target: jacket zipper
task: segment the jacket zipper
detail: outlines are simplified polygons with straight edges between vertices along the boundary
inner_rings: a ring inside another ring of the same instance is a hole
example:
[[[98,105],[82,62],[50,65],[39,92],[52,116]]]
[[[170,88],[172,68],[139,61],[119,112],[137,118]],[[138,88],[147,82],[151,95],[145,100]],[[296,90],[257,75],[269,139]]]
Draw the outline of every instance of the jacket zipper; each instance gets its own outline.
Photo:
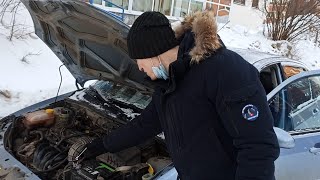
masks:
[[[178,147],[177,151],[179,152],[181,151],[181,147],[182,143],[181,142],[181,138],[179,132],[179,130],[178,130],[174,121],[174,119],[172,115],[171,106],[170,104],[169,106],[169,111],[170,117],[169,124],[171,125],[171,129],[176,139],[176,140]]]

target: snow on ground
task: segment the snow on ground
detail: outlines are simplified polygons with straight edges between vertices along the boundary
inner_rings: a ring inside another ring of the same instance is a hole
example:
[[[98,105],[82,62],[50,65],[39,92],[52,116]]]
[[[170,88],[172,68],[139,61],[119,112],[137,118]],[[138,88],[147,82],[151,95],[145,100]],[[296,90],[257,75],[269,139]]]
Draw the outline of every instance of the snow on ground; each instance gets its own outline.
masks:
[[[0,61],[0,117],[5,116],[22,108],[55,96],[59,85],[60,79],[58,68],[62,63],[40,39],[33,33],[23,38],[14,38],[9,42],[8,37],[11,29],[7,27],[11,19],[10,14],[4,17],[4,26],[0,24],[0,52],[1,56]],[[303,61],[312,68],[320,68],[320,60],[316,60],[320,55],[320,48],[315,46],[310,39],[302,39],[292,44],[284,41],[280,42],[275,42],[267,39],[263,34],[263,29],[249,30],[243,26],[227,24],[219,24],[219,34],[224,42],[229,47],[252,49],[275,54],[292,56],[292,58]],[[33,25],[31,17],[26,9],[22,8],[18,12],[17,23],[21,25],[20,31],[29,32],[33,32]],[[68,92],[76,89],[74,85],[75,80],[65,67],[62,68],[63,81],[60,94]],[[288,48],[292,49],[289,53]]]
[[[313,42],[309,40],[299,40],[295,46],[295,54],[299,59],[300,60],[306,63],[312,67],[312,69],[319,69],[320,67],[320,58],[319,60],[320,54],[320,48],[316,46],[315,46]]]
[[[258,51],[286,56],[290,58],[302,61],[312,69],[320,69],[320,58],[318,61],[318,57],[320,57],[320,48],[312,42],[312,38],[308,39],[301,39],[296,41],[292,43],[285,41],[273,41],[266,38],[263,34],[263,27],[254,31],[253,30],[249,30],[245,27],[237,25],[226,25],[224,28],[222,23],[219,25],[220,29],[219,34],[224,43],[229,47],[258,50]],[[293,49],[290,51],[291,47]],[[304,38],[304,36],[301,37]]]
[[[11,42],[7,39],[10,34],[10,28],[6,27],[9,23],[12,17],[7,14],[4,19],[4,26],[0,25],[0,94],[0,117],[3,117],[18,110],[56,95],[60,81],[60,77],[58,68],[62,63],[46,45],[41,40],[37,38],[35,34],[31,34],[31,36],[27,36],[22,39],[13,38]],[[76,89],[74,83],[75,81],[73,77],[64,66],[61,70],[63,77],[63,81],[60,93],[65,93]],[[18,12],[17,19],[18,20],[17,24],[23,24],[23,27],[27,27],[24,32],[33,32],[33,23],[31,17],[26,9],[21,8]]]

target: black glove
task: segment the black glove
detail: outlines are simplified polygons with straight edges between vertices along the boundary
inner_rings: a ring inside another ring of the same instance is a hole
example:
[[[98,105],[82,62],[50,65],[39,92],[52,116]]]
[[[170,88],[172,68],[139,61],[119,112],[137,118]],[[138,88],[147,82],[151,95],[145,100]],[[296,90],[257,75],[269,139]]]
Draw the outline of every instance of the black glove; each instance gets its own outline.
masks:
[[[87,148],[85,152],[83,153],[83,157],[86,159],[90,158],[95,157],[102,154],[107,152],[107,151],[104,146],[103,141],[103,139],[102,138],[98,138],[96,139],[95,139],[91,142],[86,145],[86,149]]]

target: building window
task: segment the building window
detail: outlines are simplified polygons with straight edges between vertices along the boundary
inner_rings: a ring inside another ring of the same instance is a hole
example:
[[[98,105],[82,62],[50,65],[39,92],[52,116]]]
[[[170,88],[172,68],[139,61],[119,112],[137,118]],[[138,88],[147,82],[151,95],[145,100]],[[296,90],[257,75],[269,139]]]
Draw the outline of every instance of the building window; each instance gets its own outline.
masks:
[[[231,0],[208,0],[205,2],[210,3],[211,1],[211,4],[219,4],[231,6]],[[235,1],[237,0],[233,0]]]
[[[132,10],[133,9],[135,11],[142,11],[140,12],[151,11],[152,9],[152,2],[154,1],[150,0],[133,0]]]
[[[93,0],[93,3],[96,4],[102,5],[102,0]]]
[[[257,8],[259,7],[259,0],[252,0],[252,7]]]
[[[231,0],[211,0],[209,1],[205,1],[207,2],[205,8],[207,10],[213,11],[216,16],[228,16],[229,14],[231,4]]]
[[[229,18],[230,9],[231,5],[231,0],[209,0],[211,1],[206,1],[205,8],[205,10],[210,11],[212,11],[216,17],[216,21],[221,23],[225,23],[228,22]]]
[[[236,4],[245,5],[245,0],[234,0],[235,5]]]
[[[217,4],[209,3],[210,2],[206,3],[205,9],[211,11],[213,11],[215,16],[217,15],[218,9],[219,6]]]
[[[166,15],[170,15],[170,11],[172,2],[172,0],[154,0],[153,9],[153,11],[157,11],[162,13]],[[149,1],[153,2],[150,0],[149,0]]]
[[[182,17],[183,17],[187,15],[188,14],[189,0],[175,0],[173,8],[173,15],[171,16]]]
[[[123,8],[127,10],[128,10],[129,0],[108,0],[105,2],[105,6],[107,7],[111,7],[118,8],[112,4],[114,4]]]
[[[221,0],[221,2],[219,3],[226,5],[231,6],[231,0]]]
[[[190,12],[188,13],[193,13],[198,11],[202,11],[203,3],[198,1],[192,0],[191,1],[190,8]]]

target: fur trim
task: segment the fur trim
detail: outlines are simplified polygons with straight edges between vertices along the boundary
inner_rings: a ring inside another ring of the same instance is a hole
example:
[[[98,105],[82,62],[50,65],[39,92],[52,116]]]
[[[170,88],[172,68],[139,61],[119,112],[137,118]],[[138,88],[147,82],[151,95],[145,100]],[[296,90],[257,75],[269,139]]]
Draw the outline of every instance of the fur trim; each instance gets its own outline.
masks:
[[[192,15],[187,16],[182,23],[174,28],[176,39],[180,38],[186,31],[191,29],[195,36],[195,46],[191,50],[189,54],[191,57],[191,63],[198,63],[207,57],[221,47],[222,47],[217,34],[217,26],[214,14],[215,13],[208,11],[204,12],[197,12]]]

